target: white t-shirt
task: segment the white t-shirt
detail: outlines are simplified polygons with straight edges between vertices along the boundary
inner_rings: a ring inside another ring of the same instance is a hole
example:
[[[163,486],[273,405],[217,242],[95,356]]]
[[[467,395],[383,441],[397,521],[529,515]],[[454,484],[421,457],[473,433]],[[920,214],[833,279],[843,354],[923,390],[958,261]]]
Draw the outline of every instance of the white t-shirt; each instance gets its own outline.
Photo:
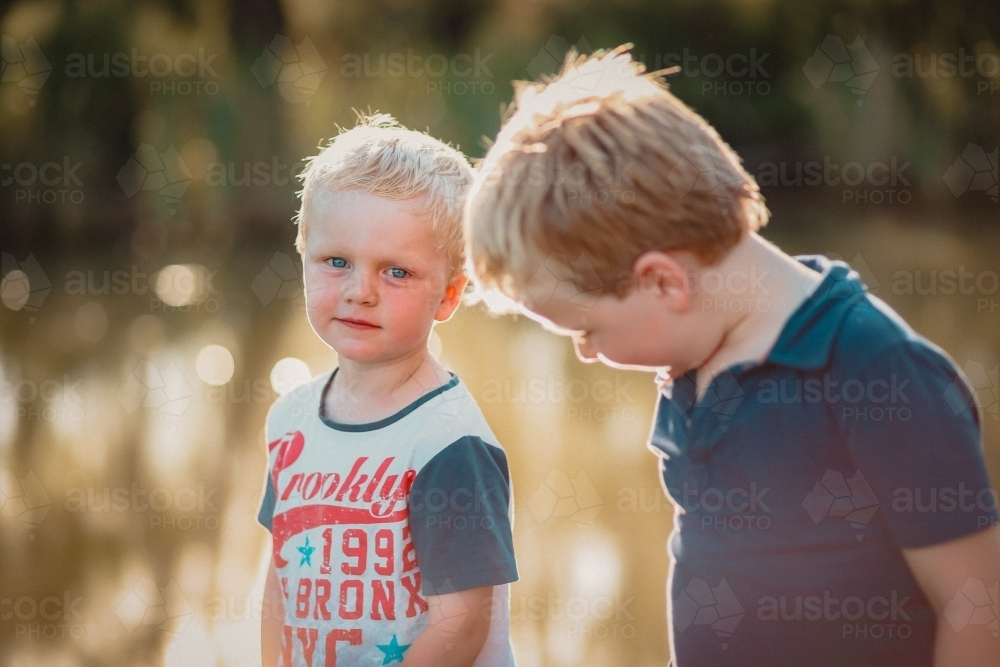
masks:
[[[390,417],[367,424],[340,424],[323,415],[324,398],[335,371],[318,377],[275,401],[267,418],[268,473],[258,520],[272,533],[273,555],[285,603],[281,664],[310,667],[388,665],[399,661],[427,623],[427,597],[491,585],[495,587],[490,610],[470,609],[465,613],[491,617],[489,636],[475,664],[479,667],[513,666],[509,635],[509,583],[518,579],[513,552],[511,488],[506,457],[471,395],[456,376]],[[457,632],[466,618],[463,613],[444,624]]]

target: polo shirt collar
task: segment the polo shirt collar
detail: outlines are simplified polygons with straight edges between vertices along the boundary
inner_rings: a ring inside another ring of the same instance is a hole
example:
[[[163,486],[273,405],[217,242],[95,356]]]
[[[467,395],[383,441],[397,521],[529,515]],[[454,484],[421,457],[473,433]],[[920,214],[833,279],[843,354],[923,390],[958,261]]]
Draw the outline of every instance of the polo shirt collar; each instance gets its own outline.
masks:
[[[842,320],[858,300],[865,298],[867,293],[858,273],[841,261],[834,261],[819,255],[795,256],[800,263],[822,274],[821,282],[810,295],[788,319],[778,339],[767,357],[765,362],[808,370],[820,369],[827,364]]]

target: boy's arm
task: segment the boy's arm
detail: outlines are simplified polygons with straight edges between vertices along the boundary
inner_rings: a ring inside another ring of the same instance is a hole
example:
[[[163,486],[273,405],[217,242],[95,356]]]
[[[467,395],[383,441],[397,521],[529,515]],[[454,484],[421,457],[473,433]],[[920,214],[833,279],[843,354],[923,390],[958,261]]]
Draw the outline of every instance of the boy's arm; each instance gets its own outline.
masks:
[[[492,606],[493,586],[486,586],[453,593],[428,597],[428,623],[423,631],[406,651],[402,667],[469,667],[474,663],[486,641],[490,626],[490,611]]]
[[[915,578],[936,611],[938,622],[935,647],[935,667],[1000,667],[1000,645],[985,625],[969,628],[968,605],[961,605],[963,591],[985,593],[988,599],[990,587],[995,597],[1000,576],[1000,525],[950,541],[919,548],[903,549],[903,554]],[[991,600],[975,600],[977,605],[992,606],[994,619],[998,613],[996,597]]]
[[[422,467],[410,488],[409,525],[414,554],[420,566],[423,593],[428,603],[428,624],[405,653],[404,667],[447,665],[471,665],[482,650],[492,623],[509,624],[506,613],[493,614],[494,588],[517,580],[510,510],[511,492],[506,457],[502,449],[486,442],[478,436],[463,436],[443,449]],[[496,625],[497,635],[506,635],[504,626]],[[449,499],[444,503],[436,502],[436,497]]]
[[[279,662],[284,621],[284,608],[280,586],[272,555],[269,565],[262,602],[261,619],[261,649],[262,667],[277,667]]]

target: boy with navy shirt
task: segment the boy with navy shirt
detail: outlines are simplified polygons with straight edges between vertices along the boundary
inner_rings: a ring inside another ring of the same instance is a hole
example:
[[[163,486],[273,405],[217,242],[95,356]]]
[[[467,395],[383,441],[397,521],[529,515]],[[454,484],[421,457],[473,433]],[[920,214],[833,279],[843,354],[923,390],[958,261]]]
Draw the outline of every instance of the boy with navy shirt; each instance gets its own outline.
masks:
[[[262,622],[262,658],[264,666],[367,665],[511,667],[508,584],[517,579],[511,535],[511,490],[506,456],[464,384],[431,356],[426,344],[434,321],[446,321],[458,307],[467,279],[464,273],[461,204],[473,175],[462,154],[428,136],[402,128],[387,116],[373,116],[340,135],[311,162],[305,174],[297,246],[302,255],[308,319],[315,333],[338,353],[339,366],[279,398],[267,418],[268,474],[258,519],[273,535]]]
[[[985,471],[975,395],[945,352],[916,333],[865,287],[847,265],[820,257],[790,257],[756,233],[769,216],[756,184],[715,130],[620,50],[570,61],[556,81],[522,88],[515,109],[482,163],[465,211],[471,262],[484,287],[502,291],[545,327],[573,338],[579,359],[627,369],[657,371],[661,393],[649,445],[657,456],[664,489],[676,505],[669,582],[670,646],[675,667],[789,665],[1000,666],[997,618],[1000,542],[996,498]]]

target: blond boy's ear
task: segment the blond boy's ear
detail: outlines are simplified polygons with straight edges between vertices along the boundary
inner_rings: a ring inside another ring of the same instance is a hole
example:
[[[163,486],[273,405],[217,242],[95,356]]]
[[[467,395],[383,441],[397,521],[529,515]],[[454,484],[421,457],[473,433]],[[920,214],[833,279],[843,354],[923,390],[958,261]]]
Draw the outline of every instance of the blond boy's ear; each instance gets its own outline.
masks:
[[[692,286],[690,274],[684,263],[675,252],[650,251],[641,255],[633,265],[633,289],[664,299],[678,312],[687,312],[692,292]]]
[[[450,319],[461,303],[464,291],[469,279],[467,275],[464,271],[457,271],[452,275],[447,284],[442,299],[437,305],[436,311],[434,317],[435,321],[444,322]]]

